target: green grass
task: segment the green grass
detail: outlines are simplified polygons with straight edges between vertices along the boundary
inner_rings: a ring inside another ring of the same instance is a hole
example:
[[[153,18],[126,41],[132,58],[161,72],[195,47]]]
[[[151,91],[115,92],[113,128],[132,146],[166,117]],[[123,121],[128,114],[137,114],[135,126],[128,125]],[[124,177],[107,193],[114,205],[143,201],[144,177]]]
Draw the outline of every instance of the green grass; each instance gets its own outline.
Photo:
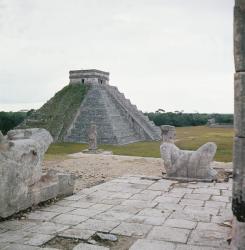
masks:
[[[217,144],[218,148],[215,160],[227,162],[232,161],[233,129],[225,128],[210,128],[203,126],[199,126],[197,127],[185,127],[177,128],[177,140],[176,145],[182,149],[195,150],[203,144],[210,141]],[[112,151],[116,155],[140,156],[147,157],[160,157],[159,147],[161,142],[140,142],[122,146],[102,145],[99,147],[105,150]],[[82,150],[87,148],[87,144],[61,143],[51,145],[46,155],[46,159],[53,159],[56,155],[60,155],[58,156],[79,152]]]

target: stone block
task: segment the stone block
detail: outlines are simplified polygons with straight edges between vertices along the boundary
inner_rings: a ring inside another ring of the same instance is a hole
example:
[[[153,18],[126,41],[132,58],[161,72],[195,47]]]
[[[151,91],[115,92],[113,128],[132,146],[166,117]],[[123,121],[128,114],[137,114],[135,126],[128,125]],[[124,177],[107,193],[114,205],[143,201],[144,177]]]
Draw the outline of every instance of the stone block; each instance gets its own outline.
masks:
[[[41,249],[45,250],[43,248],[32,246],[25,245],[19,244],[9,244],[4,248],[2,249],[5,250],[43,250]]]
[[[216,247],[221,249],[225,249],[229,247],[229,246],[226,240],[227,240],[228,236],[227,232],[223,232],[212,230],[194,230],[191,234],[187,244],[211,247]]]
[[[26,231],[30,232],[34,232],[38,233],[51,235],[52,234],[57,234],[57,233],[62,231],[68,228],[69,227],[68,225],[64,225],[51,222],[45,222],[37,225],[26,230]]]
[[[226,202],[218,201],[206,201],[205,203],[205,207],[210,208],[217,208],[217,209],[221,208],[225,208],[227,204]]]
[[[125,206],[129,206],[139,208],[151,208],[157,205],[157,202],[155,201],[150,201],[134,200],[127,200],[121,203],[121,205]]]
[[[109,248],[101,246],[88,244],[84,243],[82,243],[78,244],[75,248],[74,246],[73,250],[110,250]]]
[[[190,199],[182,199],[179,204],[185,206],[185,205],[192,206],[202,206],[204,205],[204,201],[200,200]]]
[[[173,203],[177,204],[181,199],[182,198],[171,197],[162,195],[162,196],[157,197],[154,201],[162,203]]]
[[[220,250],[222,249],[218,249],[215,247],[216,248],[210,247],[201,246],[187,245],[181,244],[177,244],[177,248],[174,250]],[[223,248],[222,250],[224,250]]]
[[[53,212],[39,211],[33,211],[35,212],[30,212],[32,213],[28,214],[28,217],[27,215],[28,219],[35,220],[43,221],[47,221],[51,219],[60,214],[60,213]]]
[[[92,209],[92,208],[87,209],[83,209],[77,208],[79,209],[76,209],[70,212],[70,214],[81,216],[90,217],[94,216],[102,212],[101,210]]]
[[[175,248],[175,244],[169,242],[153,240],[142,239],[138,239],[129,249],[130,250],[148,250],[152,249],[157,250],[174,250]]]
[[[211,195],[207,194],[187,194],[183,197],[186,199],[199,200],[205,201],[210,199]],[[216,197],[218,197],[217,195]]]
[[[237,73],[235,74],[234,89],[234,97],[235,113],[234,122],[235,136],[240,137],[245,137],[245,74],[244,72],[242,73]]]
[[[54,218],[53,217],[53,222],[54,222],[65,225],[76,225],[88,219],[87,217],[75,215],[69,214],[62,214],[58,216]]]
[[[162,225],[166,219],[169,215],[169,213],[167,213],[160,217],[152,216],[150,216],[136,215],[131,218],[127,219],[126,222],[132,223],[136,223],[149,225],[158,226]]]
[[[147,239],[156,240],[160,240],[173,242],[180,243],[185,243],[187,242],[190,231],[191,230],[176,228],[164,226],[155,226],[149,234],[148,233]]]
[[[205,222],[210,222],[211,216],[205,212],[201,211],[176,211],[169,217],[172,219],[181,219],[188,220],[196,222],[200,221]]]
[[[147,225],[135,223],[128,223],[122,222],[121,224],[111,231],[111,233],[116,234],[127,236],[144,236],[149,232],[152,227],[151,225]]]
[[[196,194],[203,194],[216,195],[220,195],[221,193],[219,189],[207,188],[198,188],[194,190],[193,193]]]
[[[94,217],[95,219],[107,221],[122,221],[132,217],[134,215],[127,212],[122,212],[110,211],[106,211],[106,212],[98,214],[95,216]]]
[[[120,222],[112,221],[108,221],[93,219],[89,219],[86,221],[81,223],[74,227],[75,228],[77,229],[88,230],[96,231],[109,232],[120,224]]]
[[[225,226],[220,225],[216,223],[210,223],[198,222],[196,229],[197,230],[204,231],[208,230],[212,230],[222,232],[225,234],[226,232],[228,236],[229,231],[230,233],[230,228],[224,225]]]
[[[65,196],[72,195],[74,190],[75,180],[74,176],[70,175],[71,174],[58,173],[57,175],[58,179],[59,187],[58,195],[61,196]]]
[[[165,226],[177,228],[190,229],[194,229],[196,226],[197,222],[192,221],[188,220],[180,219],[167,219],[165,223],[164,224]]]
[[[95,234],[95,231],[89,230],[83,230],[76,228],[71,228],[59,233],[58,236],[63,237],[78,239],[87,240],[93,235]]]
[[[44,234],[35,233],[30,235],[29,234],[26,238],[28,239],[24,241],[24,244],[34,246],[40,246],[44,244],[49,241],[55,237],[54,235],[50,235]]]
[[[144,216],[160,217],[165,215],[166,213],[166,216],[170,214],[171,213],[164,212],[163,210],[157,209],[148,208],[144,209],[137,214],[137,215]]]
[[[134,206],[128,206],[118,205],[113,207],[109,210],[111,211],[118,212],[123,212],[127,211],[127,213],[131,214],[135,214],[142,210],[142,208],[132,207]]]
[[[234,50],[235,62],[235,66],[236,72],[240,72],[245,71],[245,45],[244,47],[245,41],[245,11],[244,4],[243,0],[236,0],[236,6],[234,9]]]

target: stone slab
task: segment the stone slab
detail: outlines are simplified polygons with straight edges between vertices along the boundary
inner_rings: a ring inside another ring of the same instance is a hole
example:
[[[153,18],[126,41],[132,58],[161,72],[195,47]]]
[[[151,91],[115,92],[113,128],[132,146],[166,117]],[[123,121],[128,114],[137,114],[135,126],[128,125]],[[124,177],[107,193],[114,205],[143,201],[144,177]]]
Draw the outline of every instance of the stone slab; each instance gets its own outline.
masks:
[[[148,233],[147,239],[156,240],[160,240],[173,242],[180,243],[186,243],[188,239],[189,233],[190,235],[190,230],[186,229],[175,228],[171,227],[163,226],[155,226],[149,234]]]
[[[111,231],[111,233],[116,234],[127,236],[144,236],[149,232],[152,227],[153,226],[147,225],[136,223],[128,223],[122,222],[121,224]]]
[[[40,246],[44,244],[49,241],[55,237],[54,235],[50,235],[37,233],[34,233],[29,235],[25,238],[28,238],[28,240],[24,241],[24,244],[34,246]]]
[[[191,234],[189,240],[188,239],[188,244],[195,245],[203,246],[218,247],[222,249],[223,248],[228,248],[229,246],[227,242],[223,240],[228,238],[228,236],[227,232],[223,232],[212,230],[194,230]]]
[[[83,230],[79,228],[72,228],[65,230],[62,232],[58,233],[58,236],[63,237],[85,240],[88,240],[91,236],[95,234],[95,231],[89,230]]]
[[[52,220],[53,222],[65,225],[76,225],[88,219],[88,217],[75,215],[73,214],[62,214],[56,217]]]
[[[75,248],[74,246],[73,250],[110,250],[109,248],[101,246],[94,245],[83,243],[78,244]]]
[[[181,219],[167,219],[165,223],[164,224],[165,226],[177,228],[190,229],[194,229],[196,227],[197,223],[197,222]]]
[[[131,250],[148,250],[152,249],[157,250],[175,250],[175,244],[168,242],[152,240],[143,239],[139,239],[128,249]]]
[[[112,221],[108,221],[92,219],[88,219],[87,221],[81,223],[74,227],[74,228],[78,229],[89,230],[105,232],[109,232],[119,225],[120,223],[121,222]]]

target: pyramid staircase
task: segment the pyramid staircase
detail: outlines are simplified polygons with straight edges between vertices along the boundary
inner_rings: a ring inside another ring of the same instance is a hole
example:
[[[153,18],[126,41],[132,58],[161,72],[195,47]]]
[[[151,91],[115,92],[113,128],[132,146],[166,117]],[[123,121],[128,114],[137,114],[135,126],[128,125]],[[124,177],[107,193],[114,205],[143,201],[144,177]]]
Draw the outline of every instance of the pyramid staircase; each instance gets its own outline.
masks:
[[[154,125],[154,123],[145,116],[142,111],[139,111],[136,106],[131,104],[130,100],[126,99],[124,95],[115,87],[107,84],[91,84],[90,88],[79,109],[64,139],[67,142],[74,142],[87,143],[87,136],[90,125],[92,121],[97,125],[97,139],[99,144],[114,144],[121,145],[141,141],[147,141],[160,140],[160,129]]]

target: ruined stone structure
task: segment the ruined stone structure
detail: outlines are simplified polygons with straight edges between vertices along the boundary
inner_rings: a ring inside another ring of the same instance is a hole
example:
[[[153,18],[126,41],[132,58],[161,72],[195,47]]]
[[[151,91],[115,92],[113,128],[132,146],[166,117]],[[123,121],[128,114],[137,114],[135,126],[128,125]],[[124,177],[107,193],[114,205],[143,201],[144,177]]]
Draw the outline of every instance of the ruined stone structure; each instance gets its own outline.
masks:
[[[83,83],[88,85],[89,89],[64,139],[64,141],[73,142],[87,143],[87,132],[89,129],[91,121],[95,122],[97,129],[97,136],[98,144],[119,144],[119,145],[131,143],[139,141],[156,140],[160,140],[160,129],[154,125],[154,123],[147,118],[142,112],[138,110],[136,106],[131,104],[130,100],[126,99],[124,95],[119,92],[117,88],[109,85],[109,73],[96,70],[79,70],[75,71],[70,71],[70,84],[81,84]]]
[[[235,116],[234,125],[235,129],[234,150],[234,155],[233,162],[234,168],[233,173],[233,201],[232,207],[235,218],[234,219],[234,227],[233,240],[232,245],[233,249],[245,249],[245,0],[235,0],[234,17],[234,46],[235,68],[236,71],[235,76]]]
[[[166,125],[161,126],[162,134],[163,141],[160,147],[161,156],[164,161],[164,164],[168,178],[178,179],[193,180],[202,180],[211,181],[217,179],[217,172],[211,167],[211,163],[215,155],[217,147],[214,143],[208,143],[202,146],[196,151],[181,150],[174,144],[176,132],[175,127]]]
[[[52,138],[48,131],[41,129],[28,129],[26,130],[10,130],[5,138],[0,132],[0,142],[0,218],[5,218],[13,214],[39,203],[61,195],[69,195],[73,193],[74,181],[70,175],[66,174],[47,173],[43,174],[41,165],[44,154],[52,141]]]

